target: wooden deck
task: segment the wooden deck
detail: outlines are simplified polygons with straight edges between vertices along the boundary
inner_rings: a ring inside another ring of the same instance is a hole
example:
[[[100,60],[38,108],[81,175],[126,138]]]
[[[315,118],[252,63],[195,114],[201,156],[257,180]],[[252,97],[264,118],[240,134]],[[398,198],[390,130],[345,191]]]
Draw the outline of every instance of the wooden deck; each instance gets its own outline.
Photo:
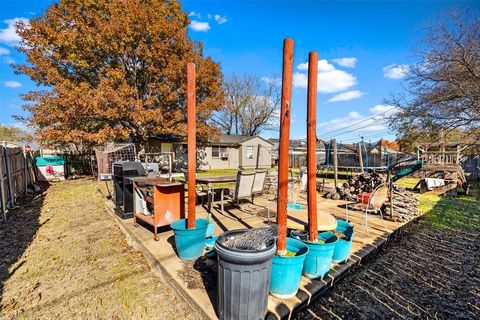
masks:
[[[208,290],[203,287],[193,286],[181,276],[186,267],[186,263],[180,260],[177,256],[174,249],[173,232],[167,229],[159,233],[160,241],[155,241],[151,230],[144,226],[134,227],[132,219],[124,220],[119,219],[113,212],[113,205],[109,200],[105,207],[115,218],[121,228],[126,234],[130,244],[142,252],[152,266],[166,283],[170,284],[185,301],[192,307],[198,318],[211,319],[218,319],[215,312],[216,300],[215,287]],[[393,235],[407,223],[384,221],[387,227],[386,231],[380,218],[369,214],[368,221],[369,230],[368,235],[362,222],[363,217],[361,212],[350,212],[349,218],[355,229],[351,257],[345,264],[334,265],[326,280],[312,280],[302,277],[301,285],[296,297],[286,300],[277,299],[271,296],[269,298],[267,319],[274,319],[288,318],[294,310],[309,304],[312,300],[337,281],[354,266],[388,240]],[[213,219],[216,225],[215,235],[233,229],[258,227],[264,225],[268,219],[260,217],[254,214],[261,212],[266,213],[267,203],[265,196],[254,200],[257,205],[245,204],[244,209],[252,213],[243,212],[233,207],[226,207],[226,211],[240,220],[236,221],[219,214],[219,204],[215,203],[212,209]],[[345,219],[345,201],[338,201],[330,200],[319,197],[318,202],[318,211],[332,214],[338,219]],[[302,211],[289,211],[289,223],[306,223],[307,217],[306,209]],[[204,207],[197,205],[197,217],[206,217],[207,213]],[[306,206],[305,194],[296,202]],[[275,203],[271,203],[269,208],[276,210]],[[207,261],[212,267],[216,261]],[[276,221],[273,217],[270,221]]]

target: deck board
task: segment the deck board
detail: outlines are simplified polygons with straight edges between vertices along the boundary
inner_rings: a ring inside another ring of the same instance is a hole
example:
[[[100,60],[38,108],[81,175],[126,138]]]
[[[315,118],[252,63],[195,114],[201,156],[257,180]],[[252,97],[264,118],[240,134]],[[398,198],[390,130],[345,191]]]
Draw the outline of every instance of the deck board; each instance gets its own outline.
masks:
[[[203,288],[191,288],[178,277],[185,265],[177,256],[174,249],[173,232],[167,229],[159,233],[160,240],[155,242],[151,230],[142,226],[134,227],[132,219],[122,220],[113,213],[113,206],[112,202],[107,202],[105,208],[113,215],[132,245],[143,253],[151,265],[162,277],[167,283],[171,284],[192,308],[199,317],[209,319],[217,319],[215,311],[215,298],[216,294],[214,290],[207,291]],[[323,292],[328,286],[332,285],[353,267],[387,241],[391,235],[407,223],[385,221],[388,232],[385,230],[381,220],[378,216],[369,215],[368,220],[369,231],[368,235],[363,224],[362,212],[350,211],[349,220],[354,226],[355,233],[352,246],[352,255],[346,264],[334,265],[327,278],[323,280],[312,280],[302,277],[301,283],[298,294],[293,298],[285,300],[269,297],[267,318],[272,319],[288,318],[295,309],[309,304],[311,300]],[[213,204],[212,217],[216,227],[214,234],[218,235],[225,231],[235,229],[260,227],[268,224],[268,219],[257,217],[257,213],[265,213],[268,207],[274,212],[276,208],[276,203],[267,201],[266,197],[255,198],[255,205],[247,204],[242,207],[245,212],[231,206],[226,206],[226,211],[231,215],[237,217],[240,221],[235,221],[220,214],[218,202]],[[346,219],[345,207],[346,201],[336,201],[318,197],[318,211],[331,214],[338,219]],[[289,219],[298,219],[307,220],[307,214],[305,209],[303,214],[296,212],[289,215]],[[207,210],[202,206],[197,206],[197,217],[203,218],[207,217]],[[306,198],[302,196],[296,201],[306,207]],[[275,221],[274,217],[269,221]]]

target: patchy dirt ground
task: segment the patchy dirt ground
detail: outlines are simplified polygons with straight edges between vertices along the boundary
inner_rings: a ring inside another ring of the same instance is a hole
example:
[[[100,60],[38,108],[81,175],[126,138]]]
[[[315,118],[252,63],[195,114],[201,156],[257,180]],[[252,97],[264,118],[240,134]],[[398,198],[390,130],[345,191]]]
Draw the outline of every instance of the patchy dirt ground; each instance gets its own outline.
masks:
[[[95,190],[95,182],[83,179],[56,183],[44,188],[43,193],[24,199],[23,204],[9,216],[8,224],[0,226],[0,318],[7,319],[185,319],[193,318],[184,303],[150,271],[144,258],[125,243],[123,235],[112,219],[103,209],[103,199]]]
[[[462,196],[456,199],[447,197],[423,198],[423,205],[429,207],[425,218],[408,228],[404,233],[356,270],[350,273],[329,292],[307,309],[297,314],[294,319],[421,319],[480,319],[480,201],[478,187],[472,197]]]

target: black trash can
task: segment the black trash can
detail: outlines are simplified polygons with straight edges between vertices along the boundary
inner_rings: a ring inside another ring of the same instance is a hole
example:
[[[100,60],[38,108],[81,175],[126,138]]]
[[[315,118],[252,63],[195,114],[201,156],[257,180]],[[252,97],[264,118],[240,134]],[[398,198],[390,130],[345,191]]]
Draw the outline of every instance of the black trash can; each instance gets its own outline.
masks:
[[[268,298],[270,283],[272,263],[272,258],[276,251],[275,240],[265,248],[260,250],[242,250],[228,247],[224,245],[225,241],[230,237],[242,234],[248,230],[246,229],[228,231],[221,234],[215,243],[214,247],[218,257],[217,307],[217,312],[220,319],[227,320],[235,320],[239,319],[252,320],[264,319],[267,311]]]

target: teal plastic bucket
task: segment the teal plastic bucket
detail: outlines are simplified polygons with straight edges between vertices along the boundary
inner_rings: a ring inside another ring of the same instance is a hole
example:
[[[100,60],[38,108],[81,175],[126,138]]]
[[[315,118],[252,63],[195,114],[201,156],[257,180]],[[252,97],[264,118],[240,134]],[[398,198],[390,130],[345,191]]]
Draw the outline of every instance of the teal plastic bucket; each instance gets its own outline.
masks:
[[[338,241],[338,237],[334,233],[330,232],[320,232],[318,236],[319,241],[324,241],[322,244],[318,242],[314,243],[306,241],[303,242],[308,246],[309,250],[305,260],[303,271],[303,275],[310,279],[324,278],[328,273],[331,267],[332,263],[332,259],[335,247]]]
[[[187,229],[187,219],[180,219],[169,225],[173,229],[175,240],[175,244],[178,256],[184,260],[193,260],[201,256],[205,247],[206,233],[209,222],[205,219],[195,219],[195,229]]]
[[[296,253],[296,255],[292,257],[288,257],[274,256],[272,262],[272,269],[270,287],[270,294],[277,298],[286,299],[295,296],[298,290],[302,274],[303,266],[305,258],[309,250],[307,246],[301,241],[291,238],[287,238],[287,250]]]
[[[354,227],[346,221],[342,220],[337,220],[337,227],[335,231],[345,234],[345,239],[339,239],[335,247],[333,255],[333,263],[340,263],[344,262],[349,258],[351,251],[352,243],[354,232]]]
[[[209,223],[207,227],[206,234],[206,238],[208,238],[212,237],[215,230],[215,224],[213,223]]]

